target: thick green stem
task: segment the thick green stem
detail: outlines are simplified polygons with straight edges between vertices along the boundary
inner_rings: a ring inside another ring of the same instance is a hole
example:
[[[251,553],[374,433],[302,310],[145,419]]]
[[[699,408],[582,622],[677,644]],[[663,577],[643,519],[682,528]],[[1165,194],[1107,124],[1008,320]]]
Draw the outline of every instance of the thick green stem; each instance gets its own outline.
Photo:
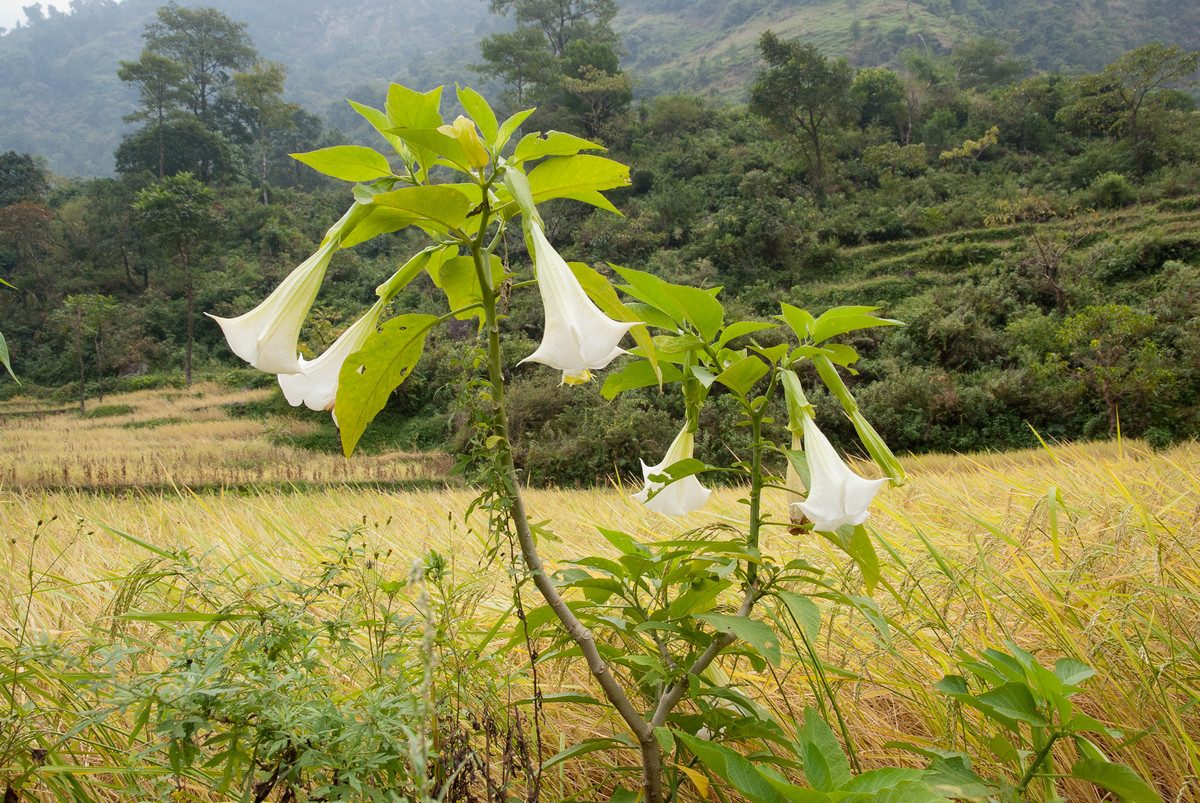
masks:
[[[562,597],[546,572],[530,527],[510,446],[501,358],[499,324],[496,307],[498,296],[490,281],[490,250],[483,244],[490,219],[490,210],[485,200],[481,214],[480,233],[470,247],[480,283],[488,342],[487,358],[492,404],[492,432],[499,440],[495,448],[500,449],[500,463],[511,499],[509,513],[516,532],[523,560],[539,592],[579,648],[606,697],[638,740],[643,762],[643,784],[646,803],[663,803],[662,756],[652,727],[633,705],[598,650],[592,632],[581,623]]]

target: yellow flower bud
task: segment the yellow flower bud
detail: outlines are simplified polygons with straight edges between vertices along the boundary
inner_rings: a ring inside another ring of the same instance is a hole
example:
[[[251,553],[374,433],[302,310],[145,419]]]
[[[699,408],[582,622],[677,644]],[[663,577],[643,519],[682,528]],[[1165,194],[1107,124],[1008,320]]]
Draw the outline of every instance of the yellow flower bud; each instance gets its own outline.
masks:
[[[489,163],[490,157],[480,137],[473,121],[466,117],[459,115],[452,125],[443,125],[439,127],[438,131],[457,140],[461,146],[469,164],[475,168],[483,168]]]

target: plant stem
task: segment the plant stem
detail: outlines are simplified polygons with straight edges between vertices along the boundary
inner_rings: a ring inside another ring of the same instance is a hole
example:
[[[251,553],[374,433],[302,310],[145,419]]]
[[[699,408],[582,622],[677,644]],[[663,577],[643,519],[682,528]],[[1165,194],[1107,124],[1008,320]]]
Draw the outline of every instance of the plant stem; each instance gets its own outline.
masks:
[[[530,527],[510,446],[501,358],[499,324],[496,307],[497,295],[490,281],[490,251],[483,245],[491,214],[485,195],[480,222],[480,233],[470,247],[480,283],[488,342],[487,358],[492,404],[492,433],[500,438],[496,446],[500,451],[501,465],[511,498],[508,511],[515,529],[523,560],[537,589],[581,651],[591,671],[608,699],[638,741],[643,762],[643,785],[646,803],[663,803],[662,756],[652,727],[633,705],[597,649],[592,632],[581,623],[562,597],[546,572]]]

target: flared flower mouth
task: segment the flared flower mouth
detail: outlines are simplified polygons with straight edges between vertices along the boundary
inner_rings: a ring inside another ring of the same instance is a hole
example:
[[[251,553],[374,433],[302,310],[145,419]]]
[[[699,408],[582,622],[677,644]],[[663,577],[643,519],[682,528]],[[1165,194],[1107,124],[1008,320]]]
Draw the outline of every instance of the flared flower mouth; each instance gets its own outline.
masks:
[[[317,251],[289,274],[265,300],[251,311],[234,318],[224,318],[206,313],[220,325],[232,351],[255,368],[268,373],[287,374],[301,373],[297,343],[300,330],[319,289],[332,256],[339,246],[337,238],[329,237]]]
[[[670,483],[654,482],[650,478],[655,475],[660,475],[673,464],[694,457],[694,434],[685,427],[671,444],[662,462],[654,466],[648,466],[642,461],[643,479],[645,483],[643,490],[631,496],[652,511],[674,516],[684,515],[698,509],[704,505],[711,492],[700,484],[694,474]]]
[[[313,410],[334,410],[341,369],[346,359],[352,354],[360,350],[367,339],[377,326],[383,307],[382,299],[353,324],[320,356],[311,361],[300,358],[298,362],[301,371],[294,373],[281,373],[277,378],[286,399],[292,406],[304,405]]]
[[[592,370],[601,369],[625,351],[617,345],[628,330],[637,324],[630,322],[618,322],[605,315],[588,297],[565,261],[550,244],[540,226],[535,223],[531,225],[536,275],[545,313],[545,332],[537,350],[520,362],[538,362],[563,371],[563,383],[578,384],[590,380]]]
[[[804,448],[810,474],[811,486],[805,501],[792,503],[789,507],[791,519],[798,520],[797,511],[813,523],[813,530],[820,532],[834,532],[840,527],[847,524],[856,526],[866,521],[869,516],[869,506],[885,479],[867,480],[854,473],[842,460],[832,445],[809,416],[803,416]]]

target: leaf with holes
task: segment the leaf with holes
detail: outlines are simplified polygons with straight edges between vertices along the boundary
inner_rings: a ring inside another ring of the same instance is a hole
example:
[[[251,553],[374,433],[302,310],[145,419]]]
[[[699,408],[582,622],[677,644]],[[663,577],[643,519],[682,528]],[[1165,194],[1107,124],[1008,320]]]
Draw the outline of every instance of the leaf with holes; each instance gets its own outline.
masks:
[[[408,314],[389,320],[366,340],[363,349],[347,357],[340,373],[335,408],[345,455],[349,456],[361,437],[367,425],[384,407],[392,391],[405,380],[421,357],[428,332],[438,320],[437,316],[421,314]]]

